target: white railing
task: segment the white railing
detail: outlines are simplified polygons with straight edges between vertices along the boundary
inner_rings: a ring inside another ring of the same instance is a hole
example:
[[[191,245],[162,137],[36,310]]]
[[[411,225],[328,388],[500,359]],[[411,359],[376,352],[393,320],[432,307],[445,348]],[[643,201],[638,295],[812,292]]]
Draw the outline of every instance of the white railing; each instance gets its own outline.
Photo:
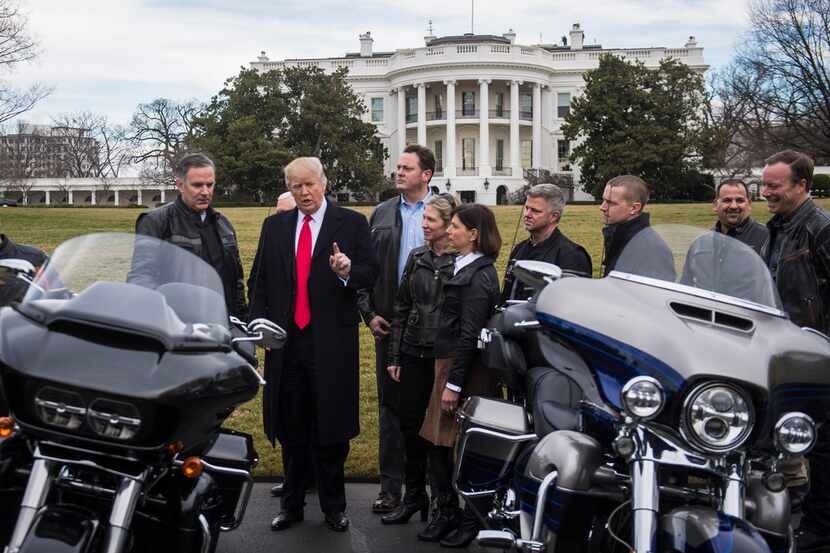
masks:
[[[444,55],[444,49],[442,48],[427,48],[426,55],[429,56]]]
[[[510,52],[510,46],[504,45],[494,45],[490,47],[490,52],[493,53],[502,53],[509,54]]]
[[[471,44],[462,44],[456,46],[456,52],[460,54],[473,53],[477,53],[477,45]]]

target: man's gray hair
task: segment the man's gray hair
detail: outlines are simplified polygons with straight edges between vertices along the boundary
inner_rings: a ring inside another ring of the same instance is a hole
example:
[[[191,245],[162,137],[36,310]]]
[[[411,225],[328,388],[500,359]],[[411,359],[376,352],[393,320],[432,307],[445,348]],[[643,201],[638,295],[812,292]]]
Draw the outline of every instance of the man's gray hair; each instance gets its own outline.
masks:
[[[557,185],[549,183],[543,183],[532,186],[528,191],[526,196],[536,198],[544,198],[548,205],[550,212],[559,211],[561,215],[564,211],[566,203],[566,198],[562,191]]]
[[[187,174],[190,169],[208,167],[215,168],[214,162],[206,155],[202,153],[189,153],[180,158],[177,162],[174,169],[175,177],[183,181],[184,181]]]
[[[327,179],[321,161],[316,157],[300,157],[295,159],[285,166],[284,171],[285,180],[287,184],[291,174],[296,170],[302,168],[316,172],[324,186],[327,184]]]

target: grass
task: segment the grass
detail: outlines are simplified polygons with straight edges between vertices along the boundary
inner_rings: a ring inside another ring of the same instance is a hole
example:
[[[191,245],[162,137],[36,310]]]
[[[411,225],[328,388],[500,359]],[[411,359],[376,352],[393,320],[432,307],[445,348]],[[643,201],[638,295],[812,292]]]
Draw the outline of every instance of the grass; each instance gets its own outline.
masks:
[[[50,209],[16,209],[0,209],[0,231],[20,243],[32,244],[50,252],[63,241],[82,234],[111,231],[132,232],[139,210],[110,208],[88,209],[56,208]],[[346,469],[349,476],[372,478],[377,477],[377,401],[374,368],[374,341],[366,328],[362,326],[360,359],[361,375],[360,407],[361,435],[352,442]],[[595,276],[598,272],[602,249],[601,225],[598,207],[581,205],[567,207],[561,228],[564,233],[587,249],[593,259]],[[256,473],[261,476],[281,474],[281,462],[278,450],[272,449],[265,439],[261,429],[261,402],[258,398],[240,407],[229,419],[226,426],[251,433],[254,437],[261,461]],[[262,222],[268,213],[266,208],[226,208],[221,211],[232,221],[238,234],[243,264],[247,274],[253,259]],[[653,224],[678,223],[707,227],[713,225],[714,217],[710,204],[669,204],[649,206]],[[495,209],[497,221],[502,234],[503,246],[497,264],[499,274],[503,273],[522,209],[518,206],[503,206]],[[756,203],[755,218],[763,222],[769,218],[763,203]],[[830,209],[830,199],[817,201],[826,209]],[[526,236],[522,228],[518,230],[517,241]],[[371,208],[356,209],[367,215],[371,212]]]

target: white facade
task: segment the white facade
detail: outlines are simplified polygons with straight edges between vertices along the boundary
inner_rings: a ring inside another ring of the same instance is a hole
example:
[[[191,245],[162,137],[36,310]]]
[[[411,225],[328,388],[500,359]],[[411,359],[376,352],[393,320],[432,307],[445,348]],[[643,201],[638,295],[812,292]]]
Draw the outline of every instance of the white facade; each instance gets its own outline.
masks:
[[[149,183],[138,177],[101,178],[37,178],[25,179],[18,182],[5,182],[0,178],[0,198],[15,199],[24,205],[114,206],[113,207],[136,205],[154,206],[176,199],[177,193],[176,185]]]
[[[271,62],[264,53],[250,65],[261,72],[291,66],[317,66],[329,72],[345,66],[349,71],[348,81],[367,106],[365,120],[376,124],[378,135],[391,154],[384,167],[387,175],[393,173],[399,152],[408,144],[417,143],[433,149],[439,162],[432,184],[442,191],[448,190],[462,199],[491,205],[499,203],[524,184],[524,171],[531,168],[568,173],[577,169],[566,159],[571,146],[564,141],[561,126],[571,100],[583,91],[585,71],[597,68],[601,56],[609,53],[655,67],[662,58],[673,57],[700,71],[704,71],[703,48],[698,46],[693,37],[681,48],[604,49],[600,46],[583,44],[584,33],[576,23],[571,30],[568,45],[517,45],[512,30],[502,36],[470,34],[452,37],[425,37],[426,46],[383,53],[373,52],[371,33],[360,35],[361,52],[325,59],[293,59]],[[578,171],[573,175],[577,190],[575,199],[591,199],[579,189]]]

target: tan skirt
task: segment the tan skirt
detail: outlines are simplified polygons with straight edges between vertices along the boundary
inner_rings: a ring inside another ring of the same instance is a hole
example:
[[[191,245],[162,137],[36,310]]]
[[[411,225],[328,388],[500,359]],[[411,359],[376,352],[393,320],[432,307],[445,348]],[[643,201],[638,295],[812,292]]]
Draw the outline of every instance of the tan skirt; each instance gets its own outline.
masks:
[[[448,375],[453,363],[453,358],[438,358],[435,362],[435,373],[434,384],[424,420],[419,435],[433,444],[446,447],[454,447],[459,428],[455,412],[450,414],[444,412],[441,408],[441,398],[448,379]],[[475,365],[470,370],[459,403],[459,407],[464,399],[472,395],[479,395],[492,396],[496,389],[496,378],[492,371]]]

